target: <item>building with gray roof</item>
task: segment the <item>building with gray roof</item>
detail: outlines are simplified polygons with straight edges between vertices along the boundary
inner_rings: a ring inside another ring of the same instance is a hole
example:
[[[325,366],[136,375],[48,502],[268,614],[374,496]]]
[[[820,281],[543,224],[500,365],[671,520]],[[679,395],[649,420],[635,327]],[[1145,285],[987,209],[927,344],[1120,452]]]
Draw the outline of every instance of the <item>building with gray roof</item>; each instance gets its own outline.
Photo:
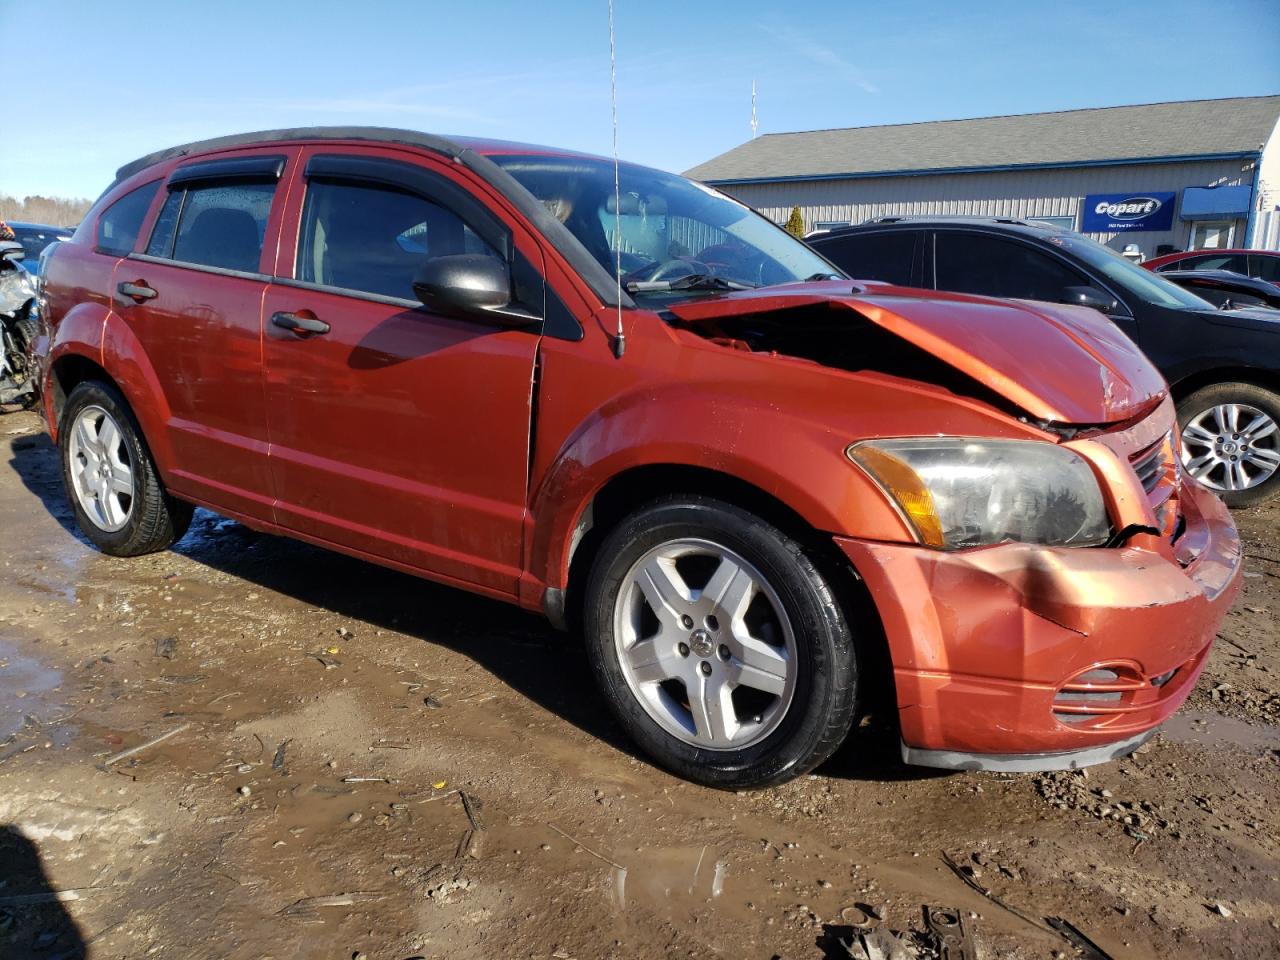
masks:
[[[976,216],[1044,220],[1084,232],[1118,249],[1134,243],[1148,257],[1165,248],[1248,246],[1275,248],[1280,244],[1280,95],[1084,109],[1021,115],[761,135],[685,172],[735,196],[781,223],[798,206],[810,231],[887,216]]]

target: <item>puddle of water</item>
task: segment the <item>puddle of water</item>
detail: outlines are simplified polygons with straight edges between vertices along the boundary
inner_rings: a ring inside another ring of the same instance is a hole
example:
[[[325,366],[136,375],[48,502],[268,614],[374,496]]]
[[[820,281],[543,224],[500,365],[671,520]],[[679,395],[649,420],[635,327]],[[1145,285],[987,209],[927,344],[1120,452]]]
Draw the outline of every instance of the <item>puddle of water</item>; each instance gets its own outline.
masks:
[[[1280,727],[1254,725],[1234,718],[1202,711],[1184,709],[1173,715],[1159,730],[1164,736],[1177,742],[1192,742],[1206,746],[1227,746],[1251,753],[1280,749]]]
[[[44,723],[58,716],[63,707],[60,695],[63,674],[26,653],[12,643],[0,641],[0,742],[6,741],[20,732],[28,723],[28,717],[38,723]]]

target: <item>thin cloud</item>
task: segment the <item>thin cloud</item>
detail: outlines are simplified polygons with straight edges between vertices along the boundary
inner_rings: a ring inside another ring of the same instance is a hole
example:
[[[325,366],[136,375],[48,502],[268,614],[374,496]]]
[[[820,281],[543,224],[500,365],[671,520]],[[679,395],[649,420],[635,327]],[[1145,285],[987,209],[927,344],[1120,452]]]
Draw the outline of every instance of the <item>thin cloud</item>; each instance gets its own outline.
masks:
[[[795,53],[815,64],[841,74],[858,88],[869,94],[880,94],[880,88],[869,80],[862,69],[833,50],[792,28],[761,27],[767,32],[785,44]]]

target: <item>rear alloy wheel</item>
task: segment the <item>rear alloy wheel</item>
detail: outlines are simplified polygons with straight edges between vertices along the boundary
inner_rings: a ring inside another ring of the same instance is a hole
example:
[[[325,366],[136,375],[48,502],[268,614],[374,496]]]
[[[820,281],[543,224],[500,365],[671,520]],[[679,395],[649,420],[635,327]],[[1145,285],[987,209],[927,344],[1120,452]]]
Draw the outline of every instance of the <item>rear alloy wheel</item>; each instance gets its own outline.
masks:
[[[771,786],[807,772],[831,754],[844,738],[854,717],[857,669],[852,631],[828,584],[800,544],[760,518],[729,504],[703,497],[679,497],[653,503],[622,521],[603,542],[588,584],[583,620],[591,662],[615,715],[642,748],[664,766],[683,777],[712,786],[736,788]]]
[[[1219,494],[1230,507],[1243,507],[1262,502],[1280,492],[1280,397],[1270,391],[1248,384],[1219,384],[1198,391],[1177,405],[1182,432],[1183,464],[1187,473]]]
[[[87,381],[76,386],[67,399],[59,426],[59,440],[65,484],[81,531],[100,551],[117,556],[134,556],[165,549],[185,533],[192,519],[193,506],[168,496],[161,483],[134,416],[120,392],[108,383]]]

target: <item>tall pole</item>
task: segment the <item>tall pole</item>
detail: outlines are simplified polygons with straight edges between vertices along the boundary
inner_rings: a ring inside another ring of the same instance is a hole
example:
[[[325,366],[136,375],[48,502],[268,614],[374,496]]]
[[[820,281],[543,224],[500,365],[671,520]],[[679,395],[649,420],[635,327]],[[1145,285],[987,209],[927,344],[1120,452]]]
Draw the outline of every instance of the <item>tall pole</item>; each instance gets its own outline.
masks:
[[[757,87],[756,82],[753,78],[752,84],[751,105],[751,119],[750,123],[752,131],[752,139],[756,138],[758,126],[757,111]]]

